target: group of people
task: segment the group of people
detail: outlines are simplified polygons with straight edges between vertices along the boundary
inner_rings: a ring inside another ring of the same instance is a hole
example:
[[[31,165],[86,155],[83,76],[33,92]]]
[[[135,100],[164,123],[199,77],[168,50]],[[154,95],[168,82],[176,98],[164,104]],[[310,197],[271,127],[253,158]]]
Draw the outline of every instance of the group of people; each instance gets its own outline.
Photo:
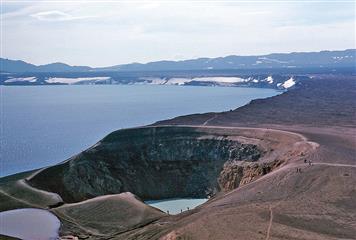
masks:
[[[167,212],[168,216],[170,213],[168,209]],[[189,209],[191,208],[187,207],[187,211],[191,210]],[[182,214],[183,210],[183,209],[181,209],[180,211]]]
[[[310,167],[311,166],[313,165],[311,160],[304,159],[304,163],[308,163]]]
[[[313,164],[311,160],[304,159],[304,163],[308,163],[309,166],[313,166]],[[297,169],[297,173],[301,173],[302,171],[300,170],[302,169],[297,167],[296,171]]]
[[[190,210],[188,206],[187,209],[188,212]],[[180,212],[182,213],[183,211],[181,208]]]

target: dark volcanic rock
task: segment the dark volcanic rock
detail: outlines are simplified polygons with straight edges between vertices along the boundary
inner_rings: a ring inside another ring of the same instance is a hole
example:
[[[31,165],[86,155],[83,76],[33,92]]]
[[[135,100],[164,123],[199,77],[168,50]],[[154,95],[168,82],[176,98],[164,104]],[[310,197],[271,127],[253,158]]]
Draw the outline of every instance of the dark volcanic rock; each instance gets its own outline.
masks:
[[[62,197],[65,202],[75,202],[102,195],[125,192],[131,192],[143,199],[157,199],[179,197],[205,197],[218,191],[219,187],[217,179],[226,161],[256,161],[262,153],[255,145],[243,144],[206,130],[186,127],[154,127],[152,128],[144,128],[121,130],[111,133],[96,145],[61,164],[46,169],[42,171],[28,182],[38,188],[57,193]]]
[[[225,163],[223,168],[218,179],[219,184],[220,188],[224,191],[230,191],[241,186],[249,183],[254,181],[260,177],[267,174],[275,169],[280,166],[284,161],[276,160],[271,162],[261,164],[255,163],[249,163],[247,164],[235,161],[229,161]]]

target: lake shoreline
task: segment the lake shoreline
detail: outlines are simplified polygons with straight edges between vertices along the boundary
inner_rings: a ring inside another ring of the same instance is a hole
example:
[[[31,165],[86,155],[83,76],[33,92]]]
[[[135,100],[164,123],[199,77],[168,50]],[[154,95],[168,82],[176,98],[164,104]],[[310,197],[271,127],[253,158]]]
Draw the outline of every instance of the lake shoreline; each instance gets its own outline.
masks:
[[[225,88],[174,86],[143,86],[139,85],[133,86],[86,86],[70,85],[72,86],[25,87],[3,88],[2,97],[4,118],[3,119],[3,165],[0,175],[5,176],[19,172],[51,165],[62,161],[89,147],[106,135],[118,129],[140,126],[150,124],[160,120],[197,112],[212,112],[241,106],[256,98],[263,98],[279,94],[276,90],[245,88]]]
[[[134,239],[138,238],[171,239],[189,237],[193,239],[205,239],[209,237],[220,240],[228,236],[238,236],[243,239],[254,239],[266,236],[269,224],[273,226],[273,234],[281,234],[287,238],[306,236],[306,239],[321,239],[326,236],[330,238],[352,238],[356,230],[350,223],[350,218],[356,220],[353,214],[345,214],[354,212],[354,206],[346,201],[344,196],[353,197],[356,167],[354,163],[356,125],[354,114],[355,99],[351,97],[354,93],[355,87],[353,77],[335,78],[322,76],[283,94],[262,100],[254,100],[249,104],[235,110],[221,113],[195,114],[180,117],[157,123],[153,126],[114,132],[95,145],[66,164],[47,169],[30,178],[30,184],[37,184],[42,189],[64,190],[62,196],[71,201],[72,195],[58,183],[53,185],[43,180],[51,178],[64,179],[70,176],[71,183],[77,182],[77,175],[64,175],[76,169],[76,163],[88,163],[87,166],[94,167],[90,159],[99,159],[109,165],[109,169],[121,169],[114,162],[108,161],[115,146],[122,146],[123,140],[129,140],[128,135],[139,136],[146,130],[147,141],[154,144],[153,149],[166,142],[154,142],[149,139],[163,139],[177,133],[177,139],[182,139],[182,135],[199,139],[194,149],[201,149],[200,140],[218,140],[228,144],[244,143],[241,150],[250,144],[249,154],[242,156],[242,159],[254,153],[254,145],[264,153],[256,162],[240,161],[232,161],[225,165],[220,180],[224,188],[201,207],[176,215],[168,216],[145,205],[129,205],[137,199],[131,195],[112,196],[103,202],[90,201],[78,208],[80,214],[75,216],[76,224],[65,222],[60,234],[84,235],[94,239],[101,237],[89,231],[89,226],[78,229],[77,224],[87,224],[89,209],[96,209],[97,204],[104,206],[105,214],[96,229],[102,234],[108,234],[115,239]],[[120,206],[124,201],[126,205],[125,219],[135,220],[138,215],[143,221],[115,230],[105,227],[113,221],[119,221],[112,206]],[[185,171],[191,168],[188,164],[179,175],[170,174],[162,180],[152,181],[143,176],[142,183],[150,183],[156,186],[180,175],[184,181]],[[135,177],[133,170],[154,171],[159,177],[161,168],[156,166],[153,160],[151,168],[129,169]],[[14,175],[13,183],[8,179],[6,184],[11,184],[13,191],[12,196],[16,199],[23,199],[13,187],[17,180]],[[59,214],[70,214],[72,210],[65,207],[53,208]],[[9,208],[14,202],[0,193],[0,196]],[[150,208],[148,216],[140,215],[133,211]],[[178,153],[175,149],[177,143],[169,145],[173,152]],[[176,169],[171,162],[167,161],[169,169]],[[334,221],[330,213],[338,215],[338,220]],[[30,200],[33,193],[29,192],[25,199]],[[91,185],[78,182],[82,187]],[[170,194],[162,188],[162,194]],[[2,191],[7,191],[2,182]],[[92,190],[80,188],[83,192]],[[46,207],[48,199],[42,202]],[[101,171],[94,170],[95,176]],[[240,170],[244,174],[239,178]],[[73,190],[74,195],[80,191]],[[242,184],[235,186],[236,181]],[[187,186],[182,183],[176,186]],[[194,184],[206,183],[202,181]]]

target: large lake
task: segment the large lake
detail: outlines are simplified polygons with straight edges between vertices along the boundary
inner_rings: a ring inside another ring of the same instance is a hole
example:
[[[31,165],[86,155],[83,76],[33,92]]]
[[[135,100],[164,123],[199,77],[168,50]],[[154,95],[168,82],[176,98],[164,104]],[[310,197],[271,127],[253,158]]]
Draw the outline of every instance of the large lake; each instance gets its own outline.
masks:
[[[244,105],[253,99],[270,97],[279,93],[275,90],[266,89],[227,87],[204,87],[144,85],[128,85],[76,86],[14,86],[10,87],[0,86],[1,136],[1,157],[0,176],[3,176],[22,171],[42,167],[60,162],[92,145],[112,131],[117,129],[150,124],[156,121],[186,114],[228,110]]]

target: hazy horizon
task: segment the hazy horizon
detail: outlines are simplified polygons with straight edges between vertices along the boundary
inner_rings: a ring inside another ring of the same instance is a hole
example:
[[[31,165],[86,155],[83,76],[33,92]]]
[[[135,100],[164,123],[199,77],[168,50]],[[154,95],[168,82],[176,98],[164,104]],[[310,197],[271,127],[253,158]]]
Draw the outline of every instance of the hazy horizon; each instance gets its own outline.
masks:
[[[50,62],[42,64],[33,64],[35,63],[25,61],[27,63],[36,65],[36,66],[53,64],[60,63],[67,64],[71,66],[85,66],[93,68],[106,67],[111,67],[116,65],[120,65],[121,64],[117,64],[105,66],[83,65],[73,64],[69,64],[65,62],[60,62],[58,61],[54,62]],[[147,62],[140,62],[136,61],[124,63],[120,63],[123,64],[133,64],[137,63],[140,64],[144,64],[153,62],[166,61],[182,61],[198,59],[209,58],[210,57],[205,57],[201,56],[203,57],[199,57],[188,59],[184,59],[178,60],[170,59],[172,60],[162,59],[154,60]],[[307,53],[307,51],[302,51],[298,52],[273,52],[264,54],[244,55],[235,55],[233,54],[221,56],[216,57],[222,57],[222,58],[230,56],[244,56],[242,57],[248,56],[248,57],[273,54],[280,54],[299,53]],[[356,50],[356,49],[352,48],[353,49],[328,49],[317,51],[314,52],[333,51],[339,51],[352,50]],[[19,59],[3,58],[4,59],[16,61],[24,61],[24,60],[23,59]],[[313,52],[315,51],[311,51],[309,52]]]
[[[325,50],[342,50],[355,48],[355,3],[351,1],[315,1],[311,2],[301,1],[221,1],[160,1],[106,1],[102,2],[94,1],[87,2],[77,1],[1,1],[1,58],[21,60],[37,65],[59,62],[74,65],[101,67],[137,62],[143,63],[164,60],[182,60],[206,57],[211,58],[232,55],[262,55],[272,53],[305,52],[315,52]]]

